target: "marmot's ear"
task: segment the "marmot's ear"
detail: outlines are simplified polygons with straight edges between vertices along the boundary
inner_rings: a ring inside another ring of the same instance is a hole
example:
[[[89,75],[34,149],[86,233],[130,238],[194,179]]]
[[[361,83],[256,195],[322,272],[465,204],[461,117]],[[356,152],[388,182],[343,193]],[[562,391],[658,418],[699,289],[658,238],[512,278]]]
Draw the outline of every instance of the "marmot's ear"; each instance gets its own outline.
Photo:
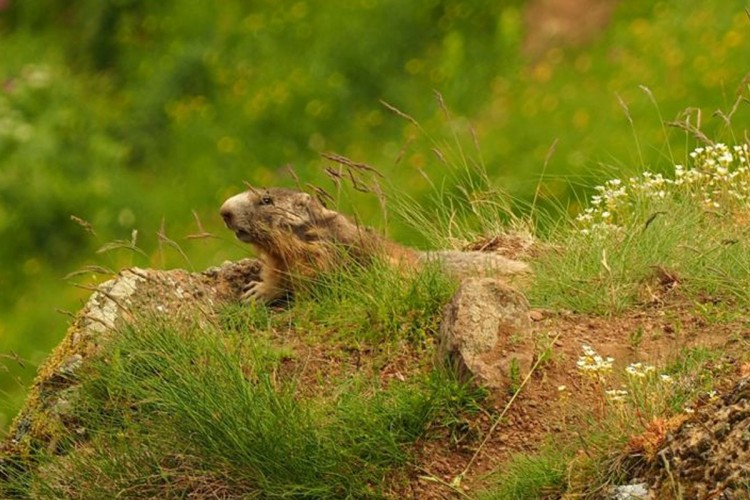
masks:
[[[323,220],[334,219],[339,216],[338,212],[331,210],[328,209],[321,205],[320,209],[320,213],[321,217],[320,220]]]
[[[291,201],[294,207],[298,210],[309,213],[311,210],[311,196],[304,192],[297,192],[293,197]]]
[[[338,213],[334,211],[327,209],[318,196],[313,196],[305,192],[305,207],[311,220],[323,221],[329,219],[337,217]]]
[[[312,197],[308,193],[304,192],[298,192],[293,201],[294,205],[300,208],[304,208],[309,210],[310,204]]]

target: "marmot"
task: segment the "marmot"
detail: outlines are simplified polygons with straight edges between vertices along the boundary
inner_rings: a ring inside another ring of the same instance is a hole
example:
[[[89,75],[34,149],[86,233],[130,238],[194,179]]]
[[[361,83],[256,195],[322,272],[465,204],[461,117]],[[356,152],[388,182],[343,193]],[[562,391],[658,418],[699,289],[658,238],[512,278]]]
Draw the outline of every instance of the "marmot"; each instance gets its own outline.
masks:
[[[329,270],[341,263],[343,258],[350,258],[360,263],[365,263],[379,255],[395,265],[414,266],[425,260],[437,259],[446,270],[459,276],[494,271],[504,274],[516,274],[528,271],[528,265],[492,253],[451,251],[423,252],[399,245],[380,236],[370,229],[360,226],[342,214],[329,209],[308,193],[282,188],[250,189],[226,200],[219,211],[227,227],[233,231],[239,240],[253,245],[260,253],[262,262],[261,281],[252,281],[244,287],[243,300],[269,302],[284,298],[293,292],[295,278],[312,278],[319,272]]]

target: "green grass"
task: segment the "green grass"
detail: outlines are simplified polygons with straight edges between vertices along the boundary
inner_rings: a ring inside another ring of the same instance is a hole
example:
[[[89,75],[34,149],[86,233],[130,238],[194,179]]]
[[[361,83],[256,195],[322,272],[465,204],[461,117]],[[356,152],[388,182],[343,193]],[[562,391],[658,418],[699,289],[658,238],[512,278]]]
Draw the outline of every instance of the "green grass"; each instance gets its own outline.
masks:
[[[373,265],[365,267],[354,266],[348,267],[326,274],[303,291],[290,315],[308,319],[314,322],[325,336],[327,329],[345,341],[365,341],[374,344],[396,340],[405,340],[416,343],[422,343],[432,338],[437,330],[442,309],[452,296],[457,287],[457,283],[445,275],[437,265],[430,265],[419,271],[407,269],[395,270],[385,262],[377,262]],[[305,311],[299,316],[296,311]]]
[[[564,228],[550,242],[552,249],[537,264],[537,278],[530,295],[531,300],[544,306],[601,314],[616,314],[648,299],[647,294],[659,294],[672,285],[691,297],[706,296],[746,307],[750,298],[744,285],[750,277],[750,240],[743,226],[745,198],[733,199],[722,194],[715,206],[707,207],[686,188],[666,185],[665,197],[661,198],[638,194],[643,178],[628,184],[629,193],[624,200],[612,200],[611,206],[597,210],[608,210],[617,229],[603,230],[577,223]],[[732,181],[716,181],[717,186],[704,188],[730,190],[744,182],[744,173]]]
[[[481,144],[481,161],[493,186],[542,209],[557,206],[575,213],[591,187],[614,172],[669,168],[674,153],[688,147],[681,131],[667,131],[639,84],[647,86],[660,104],[663,120],[672,120],[687,106],[699,106],[708,136],[729,140],[731,135],[721,119],[709,119],[715,109],[730,109],[746,69],[740,64],[746,52],[744,3],[737,0],[711,5],[695,0],[679,5],[638,0],[618,5],[609,28],[588,46],[564,49],[556,46],[532,59],[521,55],[525,27],[521,2],[382,2],[249,4],[235,0],[186,8],[179,2],[86,1],[65,6],[44,0],[12,3],[0,12],[0,37],[6,56],[0,69],[0,107],[4,119],[0,140],[0,235],[5,243],[0,250],[0,354],[19,353],[27,369],[7,363],[14,376],[0,378],[0,389],[8,394],[0,406],[0,428],[4,428],[19,406],[36,366],[59,340],[67,322],[55,309],[77,310],[87,295],[60,278],[90,262],[116,270],[128,265],[202,268],[246,255],[246,249],[225,239],[185,242],[185,236],[199,232],[190,210],[195,210],[205,231],[226,235],[216,211],[221,201],[241,188],[243,179],[259,185],[294,185],[294,179],[278,166],[292,163],[302,183],[315,182],[331,190],[319,153],[333,150],[377,167],[391,185],[402,187],[421,207],[453,198],[456,213],[470,214],[461,200],[466,196],[446,185],[437,199],[424,172],[440,189],[446,163],[431,151],[437,147],[449,162],[464,162],[450,153],[456,131],[470,121]],[[374,226],[387,226],[394,239],[419,246],[457,245],[488,226],[457,227],[432,239],[379,212],[378,197],[343,189],[339,208]],[[101,243],[129,237],[136,228],[145,256],[95,254]],[[417,118],[428,137],[380,104],[382,99]],[[92,223],[100,238],[96,242],[68,218],[72,213]],[[156,236],[163,226],[167,235],[182,245],[190,263]],[[507,208],[483,192],[486,211]],[[633,133],[616,96],[625,102],[638,132]],[[439,89],[450,113],[431,97]],[[740,106],[735,122],[745,121],[746,109]],[[643,148],[634,149],[634,135]],[[435,221],[428,208],[426,222]]]
[[[310,280],[300,280],[298,293],[288,309],[278,309],[272,312],[264,306],[230,308],[224,317],[227,322],[240,331],[253,327],[292,328],[308,332],[321,339],[332,338],[345,344],[364,343],[374,345],[405,341],[419,346],[433,338],[439,325],[440,313],[457,288],[457,282],[444,274],[437,265],[430,264],[418,271],[405,267],[397,269],[380,260],[366,266],[355,264],[339,268]]]
[[[108,497],[124,493],[135,497],[200,495],[218,491],[237,496],[328,498],[359,498],[385,495],[408,463],[414,443],[443,428],[457,436],[466,415],[480,411],[486,392],[458,381],[448,368],[412,366],[405,379],[382,383],[375,372],[367,369],[341,377],[326,377],[316,383],[300,380],[306,364],[299,369],[285,369],[285,362],[303,361],[293,349],[273,339],[277,326],[269,325],[269,312],[264,308],[229,309],[222,314],[222,330],[195,324],[177,325],[164,318],[151,318],[119,332],[109,349],[81,375],[82,387],[66,420],[73,421],[78,432],[59,441],[62,457],[48,456],[40,449],[33,464],[7,484],[4,491],[53,498],[72,498],[81,490],[94,497]],[[339,297],[338,312],[351,310],[352,321],[332,322],[333,310],[327,315],[310,308],[313,298],[302,296],[274,321],[304,316],[309,333],[304,342],[324,344],[337,351],[346,332],[371,349],[391,343],[393,352],[401,342],[411,343],[426,353],[424,325],[435,325],[441,307],[423,308],[424,297],[435,293],[433,271],[407,278],[391,269],[392,277],[368,293],[378,293],[399,280],[402,286],[395,295],[378,295],[377,301],[365,294],[345,297],[329,282],[326,293]],[[357,313],[357,309],[374,305],[419,308],[420,316],[407,316],[397,325],[391,310],[382,318]],[[365,328],[353,322],[357,318],[383,335],[356,337]],[[376,266],[369,271],[371,283],[385,279],[385,270]],[[447,294],[430,295],[431,301],[440,302]],[[337,287],[351,287],[353,283],[338,279]],[[363,279],[368,272],[360,270],[358,276]]]
[[[552,496],[564,490],[567,478],[568,468],[575,456],[573,452],[557,446],[550,445],[545,447],[543,451],[535,455],[518,454],[513,457],[503,466],[502,471],[491,476],[488,482],[492,484],[483,492],[479,493],[478,498],[482,500],[529,500],[543,498],[547,495]]]

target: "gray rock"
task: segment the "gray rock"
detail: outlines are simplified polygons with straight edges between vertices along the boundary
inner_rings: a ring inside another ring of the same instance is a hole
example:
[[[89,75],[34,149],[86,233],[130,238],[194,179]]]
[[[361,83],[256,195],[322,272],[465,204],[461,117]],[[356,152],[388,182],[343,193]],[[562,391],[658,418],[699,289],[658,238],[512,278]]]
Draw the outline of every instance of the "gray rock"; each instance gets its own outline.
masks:
[[[439,356],[455,364],[463,377],[472,377],[478,384],[495,389],[519,384],[531,368],[534,354],[534,347],[530,331],[529,306],[524,296],[501,280],[494,278],[468,278],[463,281],[451,302],[445,310],[441,327]]]
[[[83,357],[79,354],[73,354],[66,359],[61,365],[58,369],[58,374],[64,377],[73,377],[76,371],[80,368],[83,363]]]
[[[611,497],[614,500],[648,500],[653,498],[646,483],[636,483],[638,484],[623,485],[615,487]]]

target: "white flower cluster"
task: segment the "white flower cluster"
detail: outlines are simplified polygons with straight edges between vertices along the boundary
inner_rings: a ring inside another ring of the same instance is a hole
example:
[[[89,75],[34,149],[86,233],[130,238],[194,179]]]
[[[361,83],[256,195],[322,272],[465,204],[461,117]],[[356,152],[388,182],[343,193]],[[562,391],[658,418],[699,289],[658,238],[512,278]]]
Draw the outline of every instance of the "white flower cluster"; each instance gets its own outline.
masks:
[[[660,377],[660,381],[666,384],[672,384],[674,381],[673,377],[672,377],[669,375],[665,374],[661,374]]]
[[[639,176],[629,178],[629,185],[634,192],[651,198],[662,199],[666,198],[669,186],[675,183],[671,179],[665,178],[661,173],[654,174],[646,170]]]
[[[577,217],[577,221],[585,226],[582,230],[586,235],[590,233],[597,234],[619,229],[616,218],[612,214],[619,214],[627,204],[628,193],[626,188],[620,179],[610,179],[602,186],[596,186],[595,189],[599,193],[591,197],[591,206],[587,208]]]
[[[682,165],[675,165],[673,179],[647,171],[638,176],[631,177],[625,181],[613,179],[595,188],[598,193],[591,197],[590,206],[577,216],[577,221],[584,235],[600,235],[623,229],[631,220],[634,214],[634,207],[639,200],[648,199],[658,201],[674,196],[685,195],[697,200],[706,208],[715,209],[723,207],[729,208],[733,202],[750,202],[750,147],[746,144],[736,145],[732,147],[719,143],[714,145],[696,148],[690,155],[691,165],[687,168]]]
[[[650,374],[655,372],[655,367],[649,365],[645,365],[639,362],[630,364],[625,370],[628,376],[636,378],[645,378]]]
[[[628,395],[628,391],[624,389],[614,389],[605,391],[605,395],[610,402],[617,403],[624,403],[627,399]]]
[[[622,385],[619,389],[611,389],[605,390],[604,394],[607,400],[612,403],[623,403],[630,399],[637,400],[645,387],[649,387],[661,391],[665,390],[675,383],[674,379],[666,374],[657,374],[656,368],[651,365],[637,362],[629,364],[624,370],[628,380],[626,385]],[[612,374],[614,361],[612,357],[601,357],[590,345],[582,344],[583,354],[577,359],[577,369],[583,375],[601,383],[608,382],[608,375]]]
[[[675,166],[675,176],[674,185],[680,186],[695,198],[700,200],[705,207],[715,209],[736,200],[747,200],[750,196],[750,172],[748,168],[748,161],[750,150],[747,144],[736,145],[731,148],[725,144],[719,143],[712,146],[700,147],[690,153],[693,165],[692,169],[686,169],[681,165]]]
[[[612,357],[603,358],[589,345],[583,344],[582,347],[584,354],[578,358],[577,367],[580,372],[586,375],[594,378],[603,379],[605,375],[611,373],[614,360]]]

